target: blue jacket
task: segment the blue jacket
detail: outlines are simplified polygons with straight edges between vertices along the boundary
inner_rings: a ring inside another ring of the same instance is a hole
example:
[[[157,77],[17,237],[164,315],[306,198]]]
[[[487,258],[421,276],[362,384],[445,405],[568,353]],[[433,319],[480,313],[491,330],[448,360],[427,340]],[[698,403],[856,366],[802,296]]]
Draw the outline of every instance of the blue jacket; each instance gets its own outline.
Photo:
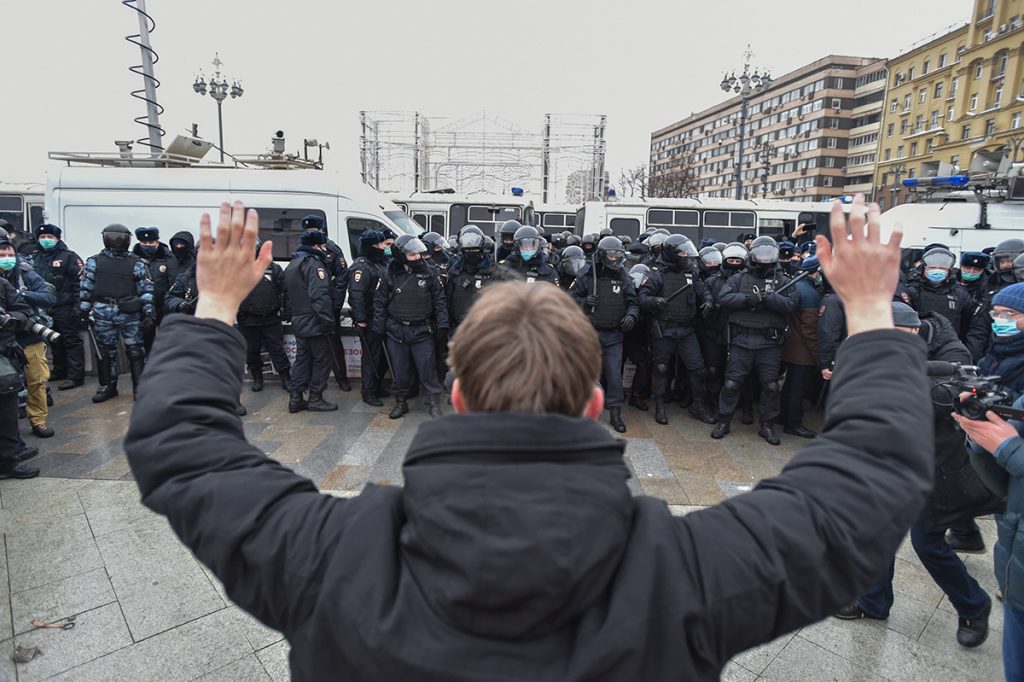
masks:
[[[26,303],[30,306],[45,312],[54,306],[57,301],[57,296],[54,288],[49,284],[37,273],[32,269],[31,261],[18,256],[16,267],[3,275],[22,295]],[[17,331],[16,336],[18,344],[23,347],[42,342],[42,337],[26,329]]]
[[[1018,430],[1018,436],[1008,439],[997,448],[994,456],[968,439],[968,448],[972,464],[984,483],[995,493],[1006,497],[1006,513],[995,515],[998,533],[997,541],[994,551],[994,571],[997,582],[1008,604],[1019,610],[1024,610],[1024,524],[1021,519],[1024,509],[1024,429],[1024,423],[1014,420],[1009,421]],[[1013,404],[1017,408],[1024,408],[1024,395]]]

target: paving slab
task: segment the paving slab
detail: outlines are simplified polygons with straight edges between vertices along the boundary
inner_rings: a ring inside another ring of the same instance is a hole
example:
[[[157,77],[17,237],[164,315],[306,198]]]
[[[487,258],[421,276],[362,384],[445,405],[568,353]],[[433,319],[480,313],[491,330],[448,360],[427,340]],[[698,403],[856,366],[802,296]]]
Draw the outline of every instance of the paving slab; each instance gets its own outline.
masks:
[[[198,678],[200,682],[270,682],[271,678],[267,673],[262,664],[254,653]]]
[[[103,563],[84,513],[73,516],[61,517],[48,524],[34,524],[6,534],[8,566],[12,591],[19,592],[102,567]]]
[[[19,635],[35,629],[30,623],[34,618],[44,622],[52,622],[98,608],[117,601],[105,568],[101,567],[93,570],[31,589],[13,593],[11,599],[14,627]]]
[[[759,680],[785,682],[821,682],[827,680],[834,682],[881,682],[883,678],[856,665],[849,660],[824,649],[798,636],[793,638],[771,663],[759,678]]]
[[[256,654],[270,678],[276,682],[287,682],[291,679],[288,658],[290,650],[290,646],[286,639],[281,641],[257,652]]]
[[[748,650],[737,655],[733,658],[733,662],[754,673],[761,674],[796,635],[790,633],[758,647]]]
[[[141,504],[139,491],[136,485],[124,485],[124,481],[93,480],[77,489],[77,495],[88,520],[94,536],[99,537],[117,531],[126,529],[140,523],[144,524],[159,521],[164,519]]]
[[[232,606],[228,610],[234,621],[236,627],[240,629],[252,647],[256,651],[266,648],[284,639],[283,635],[278,631],[264,625],[255,618],[237,606]]]

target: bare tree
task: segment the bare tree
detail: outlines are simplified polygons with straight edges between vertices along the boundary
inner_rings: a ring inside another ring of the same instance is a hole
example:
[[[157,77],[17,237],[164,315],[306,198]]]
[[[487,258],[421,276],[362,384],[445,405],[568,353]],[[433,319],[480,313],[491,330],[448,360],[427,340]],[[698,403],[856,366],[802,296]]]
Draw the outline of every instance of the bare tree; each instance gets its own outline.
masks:
[[[698,182],[699,178],[696,168],[696,164],[692,155],[682,159],[678,165],[671,169],[657,174],[651,172],[648,183],[648,191],[651,197],[683,198],[696,196],[699,190]]]
[[[620,172],[619,185],[623,196],[634,197],[645,199],[648,193],[648,170],[645,164],[640,164],[631,168],[624,169]]]

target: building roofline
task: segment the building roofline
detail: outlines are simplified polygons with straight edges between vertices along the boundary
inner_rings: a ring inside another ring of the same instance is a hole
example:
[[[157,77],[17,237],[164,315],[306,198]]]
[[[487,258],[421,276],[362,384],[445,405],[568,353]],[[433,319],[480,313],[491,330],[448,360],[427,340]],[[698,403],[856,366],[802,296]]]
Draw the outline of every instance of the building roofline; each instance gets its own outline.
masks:
[[[912,44],[903,51],[898,53],[889,59],[890,62],[901,61],[933,47],[938,43],[948,40],[956,34],[963,32],[966,34],[972,23],[968,21],[961,24],[952,24],[945,29],[943,33],[935,33]]]
[[[780,76],[774,79],[770,88],[757,97],[764,96],[776,92],[787,84],[806,76],[825,67],[837,64],[851,64],[859,69],[877,62],[883,64],[887,61],[883,58],[840,55],[829,55]],[[717,113],[737,106],[742,99],[738,94],[727,100],[656,130],[651,135],[652,139],[683,126],[688,123],[707,118]]]

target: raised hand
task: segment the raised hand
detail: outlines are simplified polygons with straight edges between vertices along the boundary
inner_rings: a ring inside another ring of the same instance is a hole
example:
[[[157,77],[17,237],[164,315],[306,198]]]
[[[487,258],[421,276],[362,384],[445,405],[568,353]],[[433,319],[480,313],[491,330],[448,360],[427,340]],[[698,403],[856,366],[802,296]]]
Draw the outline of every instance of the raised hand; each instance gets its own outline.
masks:
[[[891,304],[899,273],[901,231],[894,231],[888,243],[882,244],[880,238],[880,211],[877,203],[865,207],[863,194],[857,194],[854,200],[848,224],[840,202],[833,203],[830,221],[832,244],[822,235],[816,237],[818,257],[826,277],[842,300],[846,311],[849,336],[869,330],[893,327]]]
[[[257,211],[250,209],[247,213],[241,201],[236,201],[233,207],[227,201],[221,204],[218,219],[216,238],[214,243],[210,214],[203,214],[200,223],[200,240],[196,273],[198,289],[201,293],[196,310],[196,317],[217,319],[229,325],[233,325],[240,304],[262,277],[272,258],[272,242],[263,243],[258,255],[254,258],[259,225]]]

